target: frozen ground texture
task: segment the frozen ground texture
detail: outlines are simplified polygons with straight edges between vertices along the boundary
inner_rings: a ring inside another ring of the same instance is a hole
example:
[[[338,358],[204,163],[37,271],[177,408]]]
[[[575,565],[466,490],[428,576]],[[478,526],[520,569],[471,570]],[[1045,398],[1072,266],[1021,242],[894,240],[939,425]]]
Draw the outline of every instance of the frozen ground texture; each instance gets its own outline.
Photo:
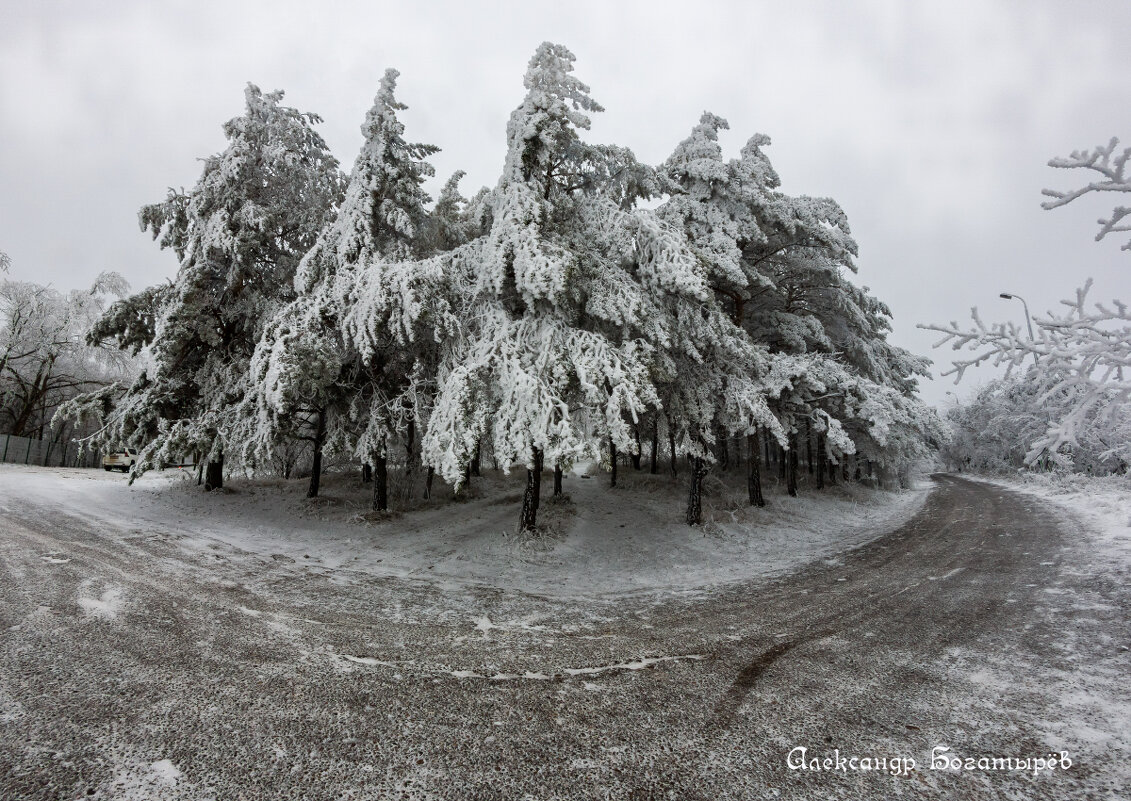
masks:
[[[123,476],[96,471],[3,467],[0,476],[10,494],[48,506],[65,495],[69,506],[112,530],[155,529],[176,537],[181,549],[207,550],[226,545],[237,555],[291,560],[303,570],[330,573],[337,582],[350,582],[360,576],[418,579],[449,587],[479,585],[563,598],[590,598],[644,592],[693,592],[718,583],[774,576],[859,545],[898,527],[922,506],[927,489],[888,493],[850,484],[797,498],[771,493],[767,509],[749,509],[717,481],[705,512],[716,521],[694,530],[682,523],[683,482],[622,470],[619,488],[610,489],[606,475],[566,477],[566,503],[544,498],[541,519],[549,533],[538,539],[516,537],[521,484],[517,476],[486,475],[474,481],[470,499],[453,503],[447,490],[440,488],[434,501],[406,514],[366,515],[368,491],[354,476],[328,476],[320,499],[304,498],[306,481],[230,481],[226,493],[203,494],[187,472],[149,473],[130,487]]]
[[[621,480],[639,485],[611,492],[597,479],[567,479],[573,504],[545,504],[546,540],[503,538],[514,522],[515,485],[480,481],[476,496],[458,504],[442,497],[409,514],[366,521],[363,488],[330,482],[327,500],[304,502],[300,486],[237,485],[232,493],[208,496],[171,474],[127,488],[121,475],[8,469],[0,473],[0,799],[398,799],[469,801],[632,799],[715,801],[759,799],[1125,799],[1131,796],[1128,739],[1131,589],[1104,533],[1046,500],[998,485],[940,475],[932,491],[896,497],[916,513],[903,524],[879,514],[880,529],[850,529],[837,553],[837,539],[811,540],[803,525],[808,488],[799,503],[771,493],[767,546],[734,495],[713,486],[705,530],[668,525],[682,505],[638,474]],[[931,751],[941,745],[960,755],[1032,758],[1067,750],[1073,767],[1053,773],[930,770]],[[786,757],[798,746],[815,756],[912,757],[919,767],[906,773],[789,770]],[[880,513],[874,494],[837,489],[811,507],[838,519]],[[631,575],[657,542],[680,554],[652,566],[644,581]]]

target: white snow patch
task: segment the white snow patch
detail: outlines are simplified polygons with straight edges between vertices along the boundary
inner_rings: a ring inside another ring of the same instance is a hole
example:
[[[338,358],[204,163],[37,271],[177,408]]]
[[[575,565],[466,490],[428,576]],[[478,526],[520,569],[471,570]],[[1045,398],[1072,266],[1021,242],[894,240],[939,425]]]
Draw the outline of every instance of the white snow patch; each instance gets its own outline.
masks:
[[[672,661],[683,660],[700,660],[706,657],[701,654],[689,654],[672,656],[650,657],[628,662],[594,667],[566,669],[562,672],[570,676],[586,675],[595,675],[610,671],[626,670],[631,671],[641,670],[655,664]]]
[[[122,592],[120,588],[112,587],[102,592],[100,598],[86,597],[81,594],[84,590],[80,587],[80,594],[77,600],[78,604],[88,616],[111,620],[116,619],[122,605]]]
[[[149,767],[159,781],[168,785],[175,785],[183,775],[168,758],[153,762]]]

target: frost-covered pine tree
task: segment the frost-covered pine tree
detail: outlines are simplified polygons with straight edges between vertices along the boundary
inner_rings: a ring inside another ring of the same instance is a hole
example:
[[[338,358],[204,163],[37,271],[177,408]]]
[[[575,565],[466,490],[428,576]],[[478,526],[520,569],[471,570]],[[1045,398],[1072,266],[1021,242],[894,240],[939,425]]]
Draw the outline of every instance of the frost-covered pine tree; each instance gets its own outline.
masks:
[[[486,233],[452,252],[446,260],[461,323],[460,333],[447,342],[438,377],[439,392],[424,442],[425,461],[458,486],[481,438],[488,437],[500,464],[524,463],[528,472],[519,527],[528,530],[535,528],[543,465],[562,470],[581,457],[596,457],[602,441],[626,450],[633,447],[632,424],[656,398],[649,377],[649,346],[631,330],[642,292],[619,258],[629,240],[622,235],[619,250],[595,246],[617,234],[621,206],[648,172],[615,166],[633,162],[626,150],[586,145],[577,133],[590,127],[588,113],[602,110],[573,73],[574,56],[565,47],[544,42],[532,58],[525,76],[526,98],[512,114],[507,129],[508,148],[502,178],[484,202],[489,222]]]
[[[416,433],[429,403],[436,341],[447,318],[440,264],[423,258],[434,248],[439,237],[425,207],[430,201],[421,184],[434,173],[426,158],[439,148],[406,142],[397,112],[407,108],[395,98],[397,70],[387,70],[362,128],[365,140],[353,167],[342,206],[303,261],[296,279],[297,298],[274,319],[258,347],[251,369],[259,388],[254,397],[258,423],[252,439],[261,454],[268,453],[281,436],[293,436],[294,417],[306,418],[303,428],[313,432],[316,464],[324,444],[353,453],[374,469],[373,507],[387,509],[387,462],[392,440],[399,436],[406,445],[406,470],[414,464]],[[443,236],[458,240],[459,197],[452,181],[444,194]]]
[[[719,441],[737,434],[748,437],[753,449],[758,430],[764,430],[784,445],[787,435],[769,403],[776,389],[766,381],[772,370],[769,348],[755,341],[741,327],[741,298],[752,289],[743,267],[743,245],[754,226],[730,166],[723,159],[717,133],[728,126],[724,119],[706,112],[689,137],[682,142],[660,168],[671,196],[655,213],[666,229],[677,232],[683,242],[669,244],[671,254],[685,253],[681,260],[689,269],[679,284],[695,292],[669,292],[661,299],[665,318],[671,320],[675,337],[661,352],[664,377],[660,390],[673,449],[687,454],[693,467],[686,520],[698,524],[701,514],[700,485]],[[761,497],[756,472],[749,476],[751,503],[758,503]]]
[[[152,289],[111,309],[97,329],[100,336],[117,338],[124,347],[149,346],[146,370],[115,404],[100,435],[103,441],[140,450],[135,476],[163,462],[178,461],[186,454],[199,453],[208,461],[208,487],[222,486],[225,455],[239,453],[241,443],[230,438],[240,427],[236,415],[249,388],[249,362],[266,323],[293,295],[292,285],[296,267],[339,202],[344,182],[337,163],[314,128],[319,117],[282,105],[283,92],[263,93],[252,84],[245,91],[246,112],[223,125],[228,147],[205,161],[201,178],[189,193],[171,191],[165,201],[140,209],[141,229],[151,231],[161,248],[172,248],[181,264],[169,288]]]

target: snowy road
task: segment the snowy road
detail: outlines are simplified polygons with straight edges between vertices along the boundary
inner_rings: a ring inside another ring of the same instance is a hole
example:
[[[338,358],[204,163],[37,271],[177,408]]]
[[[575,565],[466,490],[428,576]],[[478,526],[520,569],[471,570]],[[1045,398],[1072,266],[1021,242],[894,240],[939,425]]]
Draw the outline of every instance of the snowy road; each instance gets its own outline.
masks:
[[[993,486],[943,476],[920,514],[899,530],[856,551],[775,580],[726,586],[695,597],[634,596],[593,601],[564,601],[483,588],[453,589],[386,576],[344,582],[292,569],[291,558],[242,558],[229,547],[190,548],[151,523],[124,532],[91,523],[77,503],[22,500],[0,490],[0,799],[448,798],[452,799],[1053,798],[1126,798],[1131,718],[1127,574],[1101,562],[1068,520],[1056,521],[1040,501]],[[931,770],[932,748],[961,756],[1035,758],[1066,750],[1073,766],[1066,771]],[[789,769],[801,746],[812,757],[914,758],[915,769],[888,771]]]

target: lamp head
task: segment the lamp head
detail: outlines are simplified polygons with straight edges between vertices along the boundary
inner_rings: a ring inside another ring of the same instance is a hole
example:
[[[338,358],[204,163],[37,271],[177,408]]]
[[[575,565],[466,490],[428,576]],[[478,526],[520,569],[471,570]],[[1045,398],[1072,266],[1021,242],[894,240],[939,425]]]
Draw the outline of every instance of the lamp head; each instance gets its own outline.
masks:
[[[1000,297],[1004,299],[1013,299],[1013,295],[1009,293],[1000,293]]]

